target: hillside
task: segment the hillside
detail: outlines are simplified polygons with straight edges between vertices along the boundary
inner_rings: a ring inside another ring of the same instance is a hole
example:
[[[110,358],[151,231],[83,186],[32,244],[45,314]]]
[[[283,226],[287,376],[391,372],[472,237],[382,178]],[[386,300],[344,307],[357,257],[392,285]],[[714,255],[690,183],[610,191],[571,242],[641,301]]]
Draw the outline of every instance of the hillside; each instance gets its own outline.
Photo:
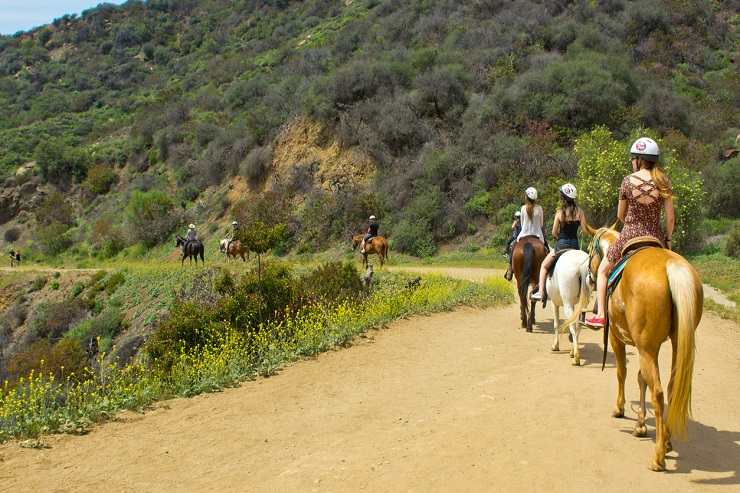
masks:
[[[576,152],[573,145],[604,127],[619,150],[641,128],[647,128],[671,155],[676,183],[686,177],[686,190],[698,190],[686,207],[694,212],[684,229],[698,230],[702,217],[737,217],[740,211],[737,146],[740,87],[736,65],[738,17],[730,2],[675,0],[573,2],[520,0],[428,1],[149,0],[101,6],[12,37],[0,37],[0,211],[3,248],[17,243],[35,257],[66,255],[79,259],[137,254],[171,239],[174,230],[191,221],[210,237],[236,216],[248,221],[260,217],[287,223],[292,234],[284,249],[320,251],[362,226],[369,212],[378,214],[396,249],[419,255],[433,253],[439,243],[463,237],[491,223],[505,223],[523,188],[531,183],[545,190],[545,206],[553,206],[559,181],[588,179],[588,158]],[[608,219],[612,210],[585,197],[583,203],[595,219]]]

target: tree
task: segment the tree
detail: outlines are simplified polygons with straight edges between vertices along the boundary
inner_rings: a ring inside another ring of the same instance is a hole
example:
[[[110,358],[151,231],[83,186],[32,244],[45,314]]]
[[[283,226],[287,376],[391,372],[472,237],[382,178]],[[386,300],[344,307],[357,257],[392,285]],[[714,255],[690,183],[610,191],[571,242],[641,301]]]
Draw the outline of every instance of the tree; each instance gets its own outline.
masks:
[[[258,220],[251,224],[248,228],[244,228],[239,231],[239,240],[246,245],[249,249],[257,254],[258,258],[258,279],[261,280],[261,255],[266,253],[278,245],[284,239],[286,232],[286,226],[283,224],[269,225],[262,221]]]
[[[159,243],[171,234],[179,219],[175,212],[175,205],[172,199],[163,192],[156,190],[141,192],[137,190],[133,192],[126,209],[126,214],[131,231],[135,239],[142,242],[146,247],[151,247]]]

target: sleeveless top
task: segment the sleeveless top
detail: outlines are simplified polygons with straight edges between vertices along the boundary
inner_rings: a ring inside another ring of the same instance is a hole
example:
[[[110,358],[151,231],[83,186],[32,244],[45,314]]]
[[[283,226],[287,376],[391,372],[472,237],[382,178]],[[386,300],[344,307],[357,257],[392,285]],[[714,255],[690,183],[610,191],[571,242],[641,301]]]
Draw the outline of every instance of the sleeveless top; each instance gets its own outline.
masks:
[[[542,232],[543,221],[544,214],[541,206],[537,205],[534,206],[531,219],[527,214],[526,205],[521,207],[521,231],[517,237],[517,241],[522,238],[528,236],[537,236],[544,244],[544,238]]]
[[[622,182],[619,194],[620,200],[627,200],[627,212],[622,230],[616,242],[609,247],[607,256],[610,262],[615,263],[621,259],[621,252],[624,246],[629,240],[642,236],[652,236],[665,244],[665,235],[661,229],[660,220],[662,206],[664,201],[655,183],[651,180],[646,180],[636,175],[628,175]]]
[[[564,219],[561,222],[558,238],[558,240],[576,240],[578,239],[577,235],[580,224],[580,220],[578,219],[571,221],[565,221],[565,213],[561,211],[561,217]],[[580,214],[580,211],[577,213]]]

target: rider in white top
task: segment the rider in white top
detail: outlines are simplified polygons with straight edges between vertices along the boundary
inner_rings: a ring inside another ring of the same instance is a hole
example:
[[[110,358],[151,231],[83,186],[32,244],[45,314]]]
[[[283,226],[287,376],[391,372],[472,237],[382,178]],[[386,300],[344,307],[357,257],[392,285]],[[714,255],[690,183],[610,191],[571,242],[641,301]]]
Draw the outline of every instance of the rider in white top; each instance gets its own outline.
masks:
[[[521,231],[517,237],[517,241],[522,238],[528,236],[538,236],[544,244],[544,238],[542,230],[544,222],[544,215],[542,207],[539,205],[534,203],[537,199],[537,190],[530,186],[526,191],[526,195],[529,200],[529,204],[521,207]],[[527,207],[531,207],[532,211],[531,218],[527,211]]]

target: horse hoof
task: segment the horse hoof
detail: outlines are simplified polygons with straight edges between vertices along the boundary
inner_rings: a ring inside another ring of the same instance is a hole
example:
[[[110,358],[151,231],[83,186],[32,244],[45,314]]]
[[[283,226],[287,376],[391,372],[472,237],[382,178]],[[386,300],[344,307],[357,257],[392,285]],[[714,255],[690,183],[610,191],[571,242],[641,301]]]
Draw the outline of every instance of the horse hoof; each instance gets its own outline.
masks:
[[[665,465],[658,462],[654,462],[650,464],[649,469],[652,471],[657,472],[661,472],[665,470]]]
[[[572,362],[572,365],[575,366],[580,366],[581,363],[580,358],[574,358]]]
[[[639,425],[634,428],[632,435],[639,438],[646,437],[647,435],[647,429],[645,425],[639,426]]]
[[[623,418],[624,416],[624,410],[616,409],[612,412],[612,417],[617,418]]]
[[[573,350],[572,348],[569,354],[569,355],[572,359],[575,355],[575,354]]]
[[[554,345],[551,347],[551,351],[553,352],[557,352],[559,351],[559,347],[558,345]]]

